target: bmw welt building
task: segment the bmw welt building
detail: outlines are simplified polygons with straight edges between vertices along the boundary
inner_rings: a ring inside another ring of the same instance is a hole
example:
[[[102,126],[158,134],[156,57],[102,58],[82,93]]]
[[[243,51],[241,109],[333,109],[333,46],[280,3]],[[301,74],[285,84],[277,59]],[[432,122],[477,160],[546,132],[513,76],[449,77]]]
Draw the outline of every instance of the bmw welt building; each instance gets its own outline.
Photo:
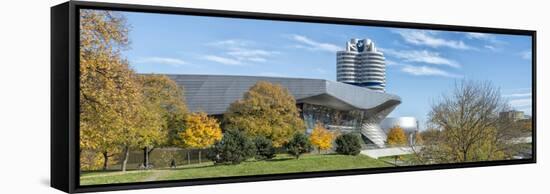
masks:
[[[382,88],[377,85],[373,88],[320,79],[249,76],[217,75],[182,75],[168,74],[167,76],[185,89],[185,96],[187,105],[190,111],[203,111],[210,115],[220,116],[226,112],[231,103],[243,98],[243,94],[259,81],[265,81],[280,85],[288,89],[296,100],[297,105],[301,111],[301,116],[305,123],[308,131],[312,129],[317,122],[321,122],[330,130],[339,130],[343,132],[349,132],[360,133],[365,144],[369,147],[385,147],[386,134],[380,127],[380,123],[401,101],[400,96],[384,93]]]

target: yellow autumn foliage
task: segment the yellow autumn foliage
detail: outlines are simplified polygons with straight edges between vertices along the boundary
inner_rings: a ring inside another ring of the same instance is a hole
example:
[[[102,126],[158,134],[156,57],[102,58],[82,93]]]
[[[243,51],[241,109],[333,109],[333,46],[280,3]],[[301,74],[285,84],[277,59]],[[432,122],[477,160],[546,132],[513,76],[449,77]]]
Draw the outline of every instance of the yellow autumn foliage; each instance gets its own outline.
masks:
[[[403,129],[399,126],[395,126],[389,129],[391,130],[388,133],[387,139],[387,143],[390,145],[403,145],[407,143],[407,138]]]
[[[112,156],[120,151],[119,146],[125,137],[124,129],[134,122],[127,119],[135,110],[135,105],[139,104],[139,90],[132,78],[133,71],[128,67],[128,62],[121,57],[120,52],[128,45],[127,30],[124,17],[108,11],[81,10],[80,15],[80,47],[79,51],[80,59],[80,113],[80,150],[91,150],[102,153],[106,156]]]
[[[321,123],[317,123],[310,136],[310,142],[315,146],[318,148],[319,152],[322,150],[327,150],[331,148],[335,135],[331,132],[326,129]]]
[[[185,119],[186,123],[186,128],[178,134],[183,141],[181,146],[192,148],[201,148],[201,149],[209,147],[217,141],[221,140],[222,136],[222,132],[218,122],[215,118],[208,117],[206,113],[202,112],[197,113],[192,113]]]

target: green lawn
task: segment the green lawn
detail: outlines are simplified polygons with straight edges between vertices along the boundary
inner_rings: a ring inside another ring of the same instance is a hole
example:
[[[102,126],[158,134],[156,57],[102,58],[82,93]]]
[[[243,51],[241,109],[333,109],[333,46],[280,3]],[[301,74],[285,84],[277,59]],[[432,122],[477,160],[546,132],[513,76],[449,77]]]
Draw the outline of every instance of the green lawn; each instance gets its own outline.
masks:
[[[391,165],[381,160],[377,160],[363,155],[353,156],[338,155],[334,154],[324,155],[305,155],[297,159],[291,157],[283,154],[270,161],[250,161],[244,162],[238,165],[215,165],[211,162],[206,162],[201,164],[187,165],[172,169],[139,170],[124,172],[83,172],[80,179],[81,185],[107,184],[114,183],[143,182],[148,181],[171,180],[194,179],[198,178],[219,177],[242,176],[247,175],[274,174],[300,172],[308,172],[334,170],[353,169],[383,167],[390,167]]]

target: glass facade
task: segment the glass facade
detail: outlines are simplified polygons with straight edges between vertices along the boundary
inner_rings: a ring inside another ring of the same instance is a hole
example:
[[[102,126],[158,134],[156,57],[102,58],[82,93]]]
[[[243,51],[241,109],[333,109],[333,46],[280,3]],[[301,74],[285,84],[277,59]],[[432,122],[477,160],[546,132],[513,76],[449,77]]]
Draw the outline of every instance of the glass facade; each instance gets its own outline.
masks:
[[[302,111],[302,118],[303,118],[307,128],[307,131],[310,132],[314,128],[316,123],[319,122],[323,124],[327,129],[332,130],[337,130],[345,132],[360,132],[363,121],[365,117],[365,113],[359,110],[345,111],[338,110],[324,106],[303,103],[299,105]]]

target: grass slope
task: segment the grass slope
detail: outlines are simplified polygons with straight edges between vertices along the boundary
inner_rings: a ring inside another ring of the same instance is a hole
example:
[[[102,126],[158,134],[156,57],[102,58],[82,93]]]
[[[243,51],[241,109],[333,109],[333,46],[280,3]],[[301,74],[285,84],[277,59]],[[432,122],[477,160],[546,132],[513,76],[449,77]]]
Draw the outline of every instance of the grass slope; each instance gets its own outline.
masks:
[[[361,155],[355,156],[335,155],[304,155],[299,159],[295,159],[287,155],[279,155],[271,161],[249,161],[236,165],[213,165],[211,161],[200,164],[182,166],[175,169],[143,170],[129,171],[125,173],[119,172],[95,172],[83,173],[80,180],[81,185],[105,184],[167,180],[177,180],[216,177],[224,177],[254,175],[267,174],[274,174],[304,172],[368,168],[385,167],[393,166],[383,161],[374,159]]]

